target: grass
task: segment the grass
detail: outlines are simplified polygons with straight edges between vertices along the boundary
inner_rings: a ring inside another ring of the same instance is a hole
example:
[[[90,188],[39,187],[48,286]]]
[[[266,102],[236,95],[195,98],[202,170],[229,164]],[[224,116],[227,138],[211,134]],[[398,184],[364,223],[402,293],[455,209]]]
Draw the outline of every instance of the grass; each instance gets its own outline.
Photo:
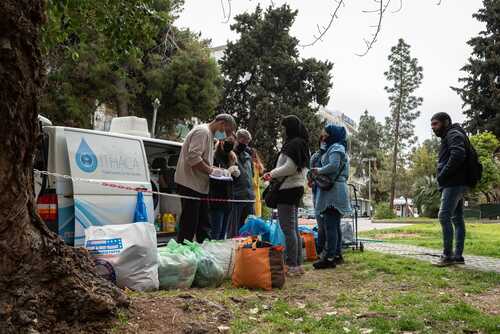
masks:
[[[431,224],[417,224],[409,226],[380,230],[374,230],[360,233],[362,237],[384,240],[396,243],[409,244],[437,249],[442,249],[442,236],[441,227],[438,222]],[[466,223],[466,230],[465,253],[468,254],[488,256],[500,258],[500,224],[488,224]]]
[[[207,299],[227,307],[232,312],[231,333],[358,333],[363,334],[412,332],[418,333],[500,333],[500,299],[495,291],[500,287],[500,275],[493,273],[483,273],[454,268],[436,268],[427,263],[405,258],[367,252],[347,254],[347,263],[334,270],[314,271],[308,264],[306,275],[301,278],[289,279],[283,289],[270,292],[254,291],[232,288],[229,281],[217,289],[194,289],[187,291],[199,298]],[[168,298],[186,292],[170,291],[151,293]],[[489,304],[480,302],[486,298],[496,298]]]

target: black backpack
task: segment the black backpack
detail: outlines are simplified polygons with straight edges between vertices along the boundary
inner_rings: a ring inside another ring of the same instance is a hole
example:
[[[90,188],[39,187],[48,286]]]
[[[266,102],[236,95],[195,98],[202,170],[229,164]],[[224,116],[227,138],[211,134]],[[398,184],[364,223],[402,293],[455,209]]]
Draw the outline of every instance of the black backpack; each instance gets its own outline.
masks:
[[[465,166],[467,171],[466,178],[467,186],[474,188],[478,184],[482,177],[483,167],[480,161],[477,153],[474,147],[470,141],[466,134],[464,134],[466,139],[467,147]]]

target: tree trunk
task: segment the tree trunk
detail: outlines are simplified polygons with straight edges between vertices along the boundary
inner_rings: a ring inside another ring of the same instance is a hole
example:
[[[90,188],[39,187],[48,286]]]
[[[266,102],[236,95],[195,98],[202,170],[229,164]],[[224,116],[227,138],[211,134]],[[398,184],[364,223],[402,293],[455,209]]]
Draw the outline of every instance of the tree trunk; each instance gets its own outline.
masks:
[[[128,300],[120,290],[97,276],[93,262],[86,251],[67,247],[60,238],[49,231],[36,212],[33,193],[32,163],[38,135],[37,122],[40,89],[44,80],[39,45],[39,31],[44,18],[44,2],[40,0],[1,0],[0,5],[0,75],[0,142],[0,218],[0,333],[55,332],[65,326],[70,333],[77,322],[81,329],[90,322],[112,316],[119,306],[127,305]]]
[[[394,145],[393,152],[393,158],[391,186],[390,207],[391,211],[392,210],[394,206],[395,192],[396,183],[397,171],[398,147],[399,135],[400,117],[400,113],[399,110],[396,118],[395,131]]]
[[[400,64],[399,96],[399,100],[397,110],[395,129],[394,147],[393,156],[392,176],[391,185],[390,208],[392,211],[394,207],[395,194],[397,171],[397,166],[398,150],[399,134],[401,117],[401,113],[403,93],[403,70],[402,61],[400,58],[401,66]]]

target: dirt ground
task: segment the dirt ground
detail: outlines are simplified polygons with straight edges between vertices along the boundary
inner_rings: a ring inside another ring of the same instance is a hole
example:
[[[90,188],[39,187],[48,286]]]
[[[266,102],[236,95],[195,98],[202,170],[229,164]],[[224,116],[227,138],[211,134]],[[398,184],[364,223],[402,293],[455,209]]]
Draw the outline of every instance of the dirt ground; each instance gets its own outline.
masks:
[[[190,293],[186,292],[173,297],[160,295],[154,296],[149,295],[145,296],[133,297],[132,301],[132,305],[129,311],[126,315],[127,319],[122,325],[118,324],[111,332],[128,334],[137,333],[164,333],[197,334],[225,332],[229,331],[229,323],[232,318],[231,312],[224,306],[209,300],[197,297]]]

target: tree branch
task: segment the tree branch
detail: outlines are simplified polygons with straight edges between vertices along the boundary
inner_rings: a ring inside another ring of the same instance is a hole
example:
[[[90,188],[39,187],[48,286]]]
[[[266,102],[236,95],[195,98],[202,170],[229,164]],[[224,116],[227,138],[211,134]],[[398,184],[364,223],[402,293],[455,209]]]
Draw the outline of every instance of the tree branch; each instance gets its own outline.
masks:
[[[231,0],[227,0],[228,10],[228,12],[226,16],[226,11],[224,5],[224,0],[221,0],[221,6],[223,14],[224,19],[223,23],[225,23],[225,24],[229,22],[231,18],[232,11]]]
[[[378,23],[376,26],[376,30],[374,34],[372,34],[372,38],[369,40],[365,40],[366,48],[364,52],[359,54],[355,54],[361,57],[365,56],[371,49],[377,40],[379,34],[381,30],[383,17],[388,7],[391,2],[391,0],[387,0],[387,1],[384,5],[384,0],[376,0],[377,3],[379,3],[379,8],[375,11],[362,11],[365,13],[378,13]],[[401,4],[402,6],[402,2],[401,0]]]
[[[323,39],[322,38],[329,30],[332,26],[335,19],[338,17],[337,14],[340,9],[340,7],[345,5],[343,0],[339,0],[335,9],[331,16],[330,20],[327,26],[321,29],[318,24],[318,35],[314,35],[313,37],[313,41],[310,42],[306,44],[299,44],[299,46],[303,47],[303,48],[311,46],[315,44],[319,41]]]

